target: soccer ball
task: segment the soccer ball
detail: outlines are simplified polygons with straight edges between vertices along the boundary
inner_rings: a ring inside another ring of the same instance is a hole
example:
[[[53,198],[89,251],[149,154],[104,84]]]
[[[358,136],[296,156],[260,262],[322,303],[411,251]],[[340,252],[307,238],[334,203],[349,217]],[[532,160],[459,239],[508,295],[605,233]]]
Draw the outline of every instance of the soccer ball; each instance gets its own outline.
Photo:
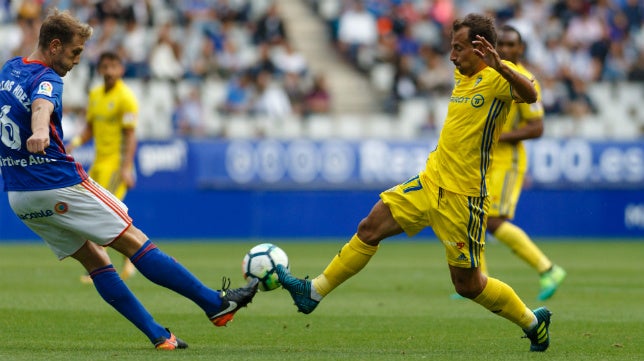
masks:
[[[282,249],[271,243],[265,243],[254,246],[244,257],[242,263],[242,273],[245,279],[251,277],[259,279],[259,289],[262,291],[269,291],[278,288],[280,284],[276,271],[276,267],[279,263],[289,269],[289,264],[287,255]]]

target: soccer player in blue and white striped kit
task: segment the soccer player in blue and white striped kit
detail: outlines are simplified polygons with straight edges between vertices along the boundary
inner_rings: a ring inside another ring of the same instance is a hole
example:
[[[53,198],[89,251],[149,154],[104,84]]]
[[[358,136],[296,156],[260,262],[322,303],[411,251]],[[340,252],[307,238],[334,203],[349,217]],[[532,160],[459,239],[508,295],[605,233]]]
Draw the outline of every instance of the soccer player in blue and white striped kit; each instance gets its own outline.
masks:
[[[108,245],[128,257],[140,273],[153,282],[177,292],[196,303],[205,313],[215,326],[224,326],[232,319],[235,312],[249,303],[257,292],[257,280],[252,280],[244,287],[230,290],[225,278],[221,291],[210,289],[179,263],[156,247],[143,232],[133,225],[126,206],[117,198],[88,177],[82,166],[66,153],[63,143],[62,108],[63,77],[78,63],[85,44],[92,34],[92,27],[80,22],[67,12],[53,9],[42,23],[37,50],[27,57],[15,57],[5,63],[0,73],[0,167],[11,207],[16,215],[32,230],[45,241],[60,260],[70,256],[80,262],[89,273],[100,296],[144,333],[157,349],[170,350],[186,348],[187,344],[155,321],[118,275],[105,249]]]

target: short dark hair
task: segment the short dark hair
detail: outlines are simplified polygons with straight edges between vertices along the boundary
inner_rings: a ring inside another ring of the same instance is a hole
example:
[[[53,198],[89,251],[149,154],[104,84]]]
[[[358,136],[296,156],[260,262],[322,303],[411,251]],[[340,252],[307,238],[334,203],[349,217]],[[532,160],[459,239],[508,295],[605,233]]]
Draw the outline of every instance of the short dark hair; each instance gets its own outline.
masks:
[[[118,53],[111,51],[103,51],[99,56],[97,63],[97,65],[100,65],[103,61],[108,60],[112,60],[117,61],[122,64],[123,63],[121,58]]]
[[[41,26],[39,34],[39,47],[43,49],[47,48],[54,39],[59,39],[63,45],[71,43],[75,36],[79,36],[85,40],[87,40],[92,34],[92,28],[88,24],[82,23],[77,19],[73,17],[69,11],[61,11],[56,8],[53,8],[44,20]]]
[[[468,37],[470,41],[475,41],[478,34],[483,37],[492,44],[492,46],[496,47],[497,35],[494,18],[479,14],[472,13],[467,15],[463,18],[457,19],[453,22],[452,30],[453,34],[462,28],[467,27],[469,31]]]
[[[501,32],[513,32],[517,34],[518,38],[519,44],[523,44],[523,41],[521,33],[514,27],[506,24],[501,27]]]

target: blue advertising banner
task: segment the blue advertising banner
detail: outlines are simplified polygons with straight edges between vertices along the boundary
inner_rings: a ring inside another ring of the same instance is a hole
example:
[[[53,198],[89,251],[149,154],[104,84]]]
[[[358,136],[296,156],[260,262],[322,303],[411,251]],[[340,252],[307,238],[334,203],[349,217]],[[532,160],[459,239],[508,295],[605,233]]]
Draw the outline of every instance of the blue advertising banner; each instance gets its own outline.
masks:
[[[427,157],[436,144],[435,140],[408,142],[373,140],[357,141],[318,141],[303,139],[284,141],[268,139],[255,141],[193,140],[176,140],[161,142],[141,142],[136,159],[137,187],[129,192],[125,201],[138,227],[154,238],[291,238],[348,237],[378,199],[378,193],[415,175],[424,165]],[[528,143],[530,167],[515,221],[534,237],[597,237],[644,238],[644,142],[593,142],[577,139],[541,139]],[[5,196],[0,196],[0,240],[33,240],[37,237],[20,222],[10,209]],[[77,150],[74,155],[86,168],[91,165],[93,150],[88,146]],[[420,235],[434,236],[430,229]]]
[[[436,145],[435,139],[413,142],[402,142],[378,140],[369,140],[353,142],[336,140],[322,141],[299,139],[290,141],[266,140],[209,141],[173,142],[142,145],[137,158],[142,184],[154,188],[168,186],[197,187],[201,189],[336,189],[383,189],[416,175],[424,166],[428,155]],[[644,189],[644,142],[595,142],[579,139],[542,139],[526,143],[529,157],[528,187],[551,189]]]
[[[627,188],[644,189],[644,142],[593,142],[581,139],[551,139],[544,138],[534,141],[526,142],[529,159],[529,168],[528,173],[534,187],[545,188],[560,188],[577,189],[581,188],[606,189],[623,189]]]

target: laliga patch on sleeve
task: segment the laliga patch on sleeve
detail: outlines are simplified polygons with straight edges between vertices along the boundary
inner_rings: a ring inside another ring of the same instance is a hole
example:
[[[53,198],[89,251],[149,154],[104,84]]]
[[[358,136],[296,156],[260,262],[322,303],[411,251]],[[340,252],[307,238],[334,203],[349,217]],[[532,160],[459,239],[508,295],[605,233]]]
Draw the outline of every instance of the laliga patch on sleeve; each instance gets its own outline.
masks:
[[[42,94],[47,96],[50,97],[52,96],[53,89],[53,85],[49,82],[45,81],[39,84],[38,90],[37,94]]]

